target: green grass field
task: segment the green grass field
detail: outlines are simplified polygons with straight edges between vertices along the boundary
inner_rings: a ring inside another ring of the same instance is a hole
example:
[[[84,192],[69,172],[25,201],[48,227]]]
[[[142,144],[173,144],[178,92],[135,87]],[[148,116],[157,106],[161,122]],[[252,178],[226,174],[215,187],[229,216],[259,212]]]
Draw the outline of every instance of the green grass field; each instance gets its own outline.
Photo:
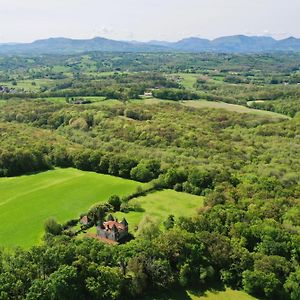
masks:
[[[188,296],[189,295],[191,300],[253,300],[257,299],[253,297],[242,291],[239,291],[230,289],[226,289],[226,291],[213,291],[215,292],[209,291],[204,293],[204,295],[198,296],[192,293],[193,292],[188,292]]]
[[[179,75],[181,79],[181,83],[185,88],[190,89],[194,89],[194,84],[196,83],[197,79],[200,75],[201,74],[196,74],[182,73],[177,74]]]
[[[147,298],[144,300],[253,300],[257,299],[253,297],[242,291],[233,290],[228,288],[226,290],[222,291],[207,291],[200,295],[191,291],[177,290],[171,293],[164,294],[157,296]]]
[[[10,88],[20,89],[24,89],[26,91],[31,91],[35,92],[39,91],[42,86],[52,87],[55,83],[55,81],[50,79],[34,79],[32,80],[17,80],[17,85],[15,86],[11,83],[13,82],[6,82],[0,83],[0,85],[2,85],[6,86]],[[35,85],[31,85],[34,81]]]
[[[162,222],[172,213],[175,217],[183,216],[187,216],[196,214],[197,208],[203,207],[203,202],[204,198],[202,197],[184,193],[177,192],[173,190],[164,190],[160,191],[148,194],[148,195],[131,200],[130,204],[139,203],[141,207],[144,211],[139,212],[119,213],[114,215],[120,219],[126,218],[130,225],[129,227],[131,232],[133,232],[134,228],[138,225],[144,216],[149,216],[157,221]]]
[[[224,109],[230,111],[241,113],[247,113],[259,115],[263,115],[272,117],[277,118],[283,118],[288,119],[289,117],[288,116],[272,112],[263,110],[253,109],[240,105],[231,104],[222,102],[218,102],[202,100],[191,100],[187,101],[183,101],[182,104],[186,106],[198,108],[205,108]]]
[[[50,217],[54,217],[60,222],[79,217],[80,213],[84,212],[92,205],[97,202],[106,201],[112,194],[124,195],[134,192],[140,183],[111,176],[98,174],[91,172],[85,172],[69,168],[70,169],[58,169],[37,174],[10,178],[0,178],[0,217],[1,221],[0,232],[0,245],[10,247],[18,245],[19,246],[28,247],[38,242],[42,236],[43,232],[43,225],[45,220]]]
[[[234,112],[252,114],[273,117],[271,118],[287,119],[291,119],[288,116],[281,114],[269,111],[256,109],[252,109],[248,107],[240,105],[226,103],[224,102],[219,102],[203,100],[191,100],[178,102],[170,100],[163,100],[155,98],[151,98],[147,99],[137,100],[132,100],[129,102],[136,103],[141,103],[150,105],[154,105],[156,104],[169,102],[170,103],[179,103],[185,106],[197,108],[201,108],[222,109]]]

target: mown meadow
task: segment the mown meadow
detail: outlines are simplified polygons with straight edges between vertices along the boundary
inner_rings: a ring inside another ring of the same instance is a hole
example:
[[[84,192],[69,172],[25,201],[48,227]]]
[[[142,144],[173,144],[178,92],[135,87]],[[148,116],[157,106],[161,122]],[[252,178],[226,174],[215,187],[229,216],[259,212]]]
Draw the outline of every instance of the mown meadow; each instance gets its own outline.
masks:
[[[113,215],[120,220],[125,217],[130,225],[130,229],[133,234],[135,233],[134,229],[138,227],[143,218],[147,217],[151,218],[155,222],[159,222],[163,227],[163,223],[168,217],[168,216],[172,215],[176,218],[183,217],[194,216],[197,214],[197,210],[203,206],[203,197],[199,196],[192,195],[185,193],[177,192],[173,190],[165,190],[149,193],[148,195],[136,198],[130,201],[131,206],[135,207],[135,211],[131,211],[127,213],[119,212]]]
[[[242,291],[234,290],[228,288],[221,291],[219,290],[215,290],[209,291],[202,293],[190,291],[180,290],[176,290],[170,293],[166,294],[164,294],[147,298],[147,300],[253,300],[257,299],[249,295]]]
[[[74,169],[56,169],[58,170],[49,171],[34,175],[27,175],[19,177],[4,178],[0,178],[0,216],[3,221],[0,231],[0,245],[7,247],[23,246],[27,248],[41,242],[43,234],[45,220],[51,217],[55,218],[62,223],[71,219],[78,218],[80,214],[86,212],[94,203],[106,201],[110,196],[116,194],[124,196],[135,191],[137,187],[143,184],[136,182],[111,176],[81,171]]]

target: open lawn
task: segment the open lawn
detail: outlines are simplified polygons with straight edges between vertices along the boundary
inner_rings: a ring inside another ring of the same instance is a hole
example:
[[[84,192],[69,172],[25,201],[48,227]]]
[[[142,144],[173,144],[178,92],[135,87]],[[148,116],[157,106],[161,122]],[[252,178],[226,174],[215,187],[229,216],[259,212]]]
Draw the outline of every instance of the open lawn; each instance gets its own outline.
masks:
[[[253,300],[257,299],[249,295],[242,291],[233,290],[228,288],[226,290],[222,291],[209,291],[202,293],[204,294],[198,295],[194,292],[186,291],[182,290],[182,291],[177,290],[172,293],[169,293],[163,294],[159,296],[153,296],[145,299],[148,300]]]
[[[112,194],[125,195],[134,192],[140,183],[111,176],[98,174],[91,172],[86,172],[70,168],[66,169],[58,169],[37,174],[10,178],[0,178],[0,217],[1,221],[0,232],[0,245],[10,247],[18,245],[28,247],[38,242],[42,236],[43,232],[43,225],[45,220],[50,217],[54,217],[60,222],[79,217],[80,213],[84,212],[92,205],[97,202],[106,201]]]
[[[196,82],[198,77],[202,75],[198,74],[184,73],[177,73],[179,74],[174,74],[174,76],[179,76],[181,80],[181,83],[185,88],[190,89],[194,89],[194,85]]]
[[[226,289],[226,291],[209,291],[204,293],[204,295],[198,296],[191,292],[188,292],[188,294],[192,300],[253,300],[257,299],[253,297],[242,291],[239,291],[230,289]]]
[[[55,83],[55,81],[50,79],[34,79],[30,80],[17,80],[17,85],[15,86],[11,83],[13,82],[8,82],[0,83],[0,85],[6,86],[10,88],[20,89],[24,89],[26,91],[38,92],[42,86],[52,87]]]
[[[202,100],[190,100],[188,101],[182,101],[182,104],[186,106],[198,108],[207,108],[224,109],[228,111],[231,111],[241,113],[246,113],[269,116],[276,118],[282,118],[286,119],[290,118],[288,116],[272,112],[263,110],[253,109],[240,105],[231,104],[222,102],[218,102]]]
[[[133,232],[134,228],[138,225],[144,216],[149,216],[157,221],[162,222],[172,213],[175,217],[183,216],[187,216],[196,214],[196,210],[203,205],[203,197],[193,195],[184,193],[177,192],[173,190],[164,190],[162,191],[154,192],[142,197],[137,198],[130,201],[131,206],[137,203],[142,207],[140,212],[135,211],[127,213],[118,213],[114,215],[120,219],[125,217],[129,223],[129,227],[131,232]]]
[[[170,100],[164,100],[152,97],[150,98],[134,99],[129,100],[131,104],[132,103],[142,104],[151,105],[155,105],[160,103],[164,103],[168,102],[169,103],[174,103],[172,104],[176,103],[176,101]]]

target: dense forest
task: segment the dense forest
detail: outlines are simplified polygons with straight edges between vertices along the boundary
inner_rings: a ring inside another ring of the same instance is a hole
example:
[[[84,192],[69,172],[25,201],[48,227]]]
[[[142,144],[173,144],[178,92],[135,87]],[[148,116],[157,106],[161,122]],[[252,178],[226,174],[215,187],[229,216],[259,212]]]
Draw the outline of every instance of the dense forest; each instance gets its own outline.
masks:
[[[136,237],[127,243],[116,246],[107,245],[93,239],[71,237],[60,230],[46,230],[42,243],[29,249],[1,249],[0,254],[0,299],[141,299],[154,293],[177,289],[193,289],[203,291],[209,288],[226,286],[242,290],[261,299],[287,299],[298,300],[300,296],[300,160],[300,54],[275,54],[245,55],[215,54],[96,53],[81,55],[22,57],[14,56],[0,57],[0,177],[10,177],[53,169],[71,167],[148,183],[151,190],[169,189],[205,197],[203,206],[193,216],[174,218],[170,216],[160,225],[148,219]],[[227,105],[230,110],[189,105],[190,99],[199,104],[205,101]],[[248,108],[250,113],[240,113],[239,108]],[[122,199],[123,203],[131,199]]]

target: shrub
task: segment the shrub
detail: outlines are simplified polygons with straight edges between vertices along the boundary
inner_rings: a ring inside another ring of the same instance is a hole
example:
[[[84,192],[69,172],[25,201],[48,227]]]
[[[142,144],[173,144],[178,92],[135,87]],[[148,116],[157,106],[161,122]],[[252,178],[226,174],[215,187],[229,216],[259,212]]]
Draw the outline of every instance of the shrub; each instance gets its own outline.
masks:
[[[114,211],[119,211],[122,203],[119,196],[115,195],[113,195],[109,198],[108,203],[113,207]]]
[[[54,218],[49,218],[49,219],[45,221],[44,228],[46,233],[49,233],[55,235],[60,235],[62,232],[62,226],[58,223],[57,222]]]

